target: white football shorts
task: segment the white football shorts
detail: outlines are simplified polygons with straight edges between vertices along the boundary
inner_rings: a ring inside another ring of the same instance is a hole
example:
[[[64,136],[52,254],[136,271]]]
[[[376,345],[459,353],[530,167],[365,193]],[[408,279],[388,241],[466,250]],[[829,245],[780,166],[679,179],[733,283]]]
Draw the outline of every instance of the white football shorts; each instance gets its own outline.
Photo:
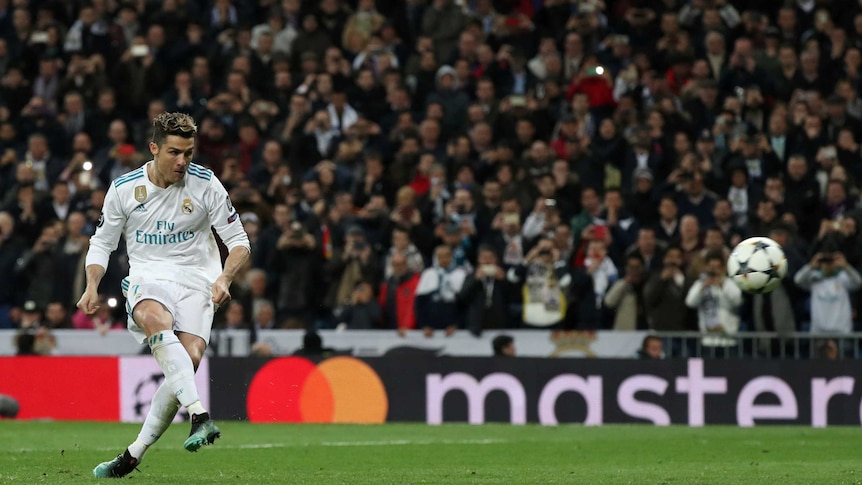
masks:
[[[184,332],[201,337],[208,344],[210,338],[215,307],[210,292],[191,288],[172,281],[162,280],[140,280],[125,278],[122,283],[123,294],[126,296],[127,328],[139,342],[145,343],[147,339],[145,332],[134,320],[133,311],[136,305],[144,300],[154,300],[164,305],[174,318],[173,330]]]

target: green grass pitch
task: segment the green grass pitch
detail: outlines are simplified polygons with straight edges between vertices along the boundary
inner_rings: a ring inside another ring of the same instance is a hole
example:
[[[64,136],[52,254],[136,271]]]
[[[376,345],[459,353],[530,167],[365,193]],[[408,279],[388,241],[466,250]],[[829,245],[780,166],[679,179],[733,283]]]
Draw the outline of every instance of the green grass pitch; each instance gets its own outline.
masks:
[[[762,427],[745,429],[730,427],[689,428],[685,427],[619,426],[587,427],[568,425],[556,427],[493,425],[450,425],[390,424],[375,426],[323,425],[255,425],[246,423],[222,422],[223,439],[195,454],[182,450],[188,424],[173,425],[132,476],[133,484],[176,484],[199,483],[248,484],[694,484],[862,484],[862,430],[855,428]],[[37,484],[77,484],[97,482],[90,473],[95,465],[120,453],[139,430],[137,425],[94,423],[0,421],[0,483]]]

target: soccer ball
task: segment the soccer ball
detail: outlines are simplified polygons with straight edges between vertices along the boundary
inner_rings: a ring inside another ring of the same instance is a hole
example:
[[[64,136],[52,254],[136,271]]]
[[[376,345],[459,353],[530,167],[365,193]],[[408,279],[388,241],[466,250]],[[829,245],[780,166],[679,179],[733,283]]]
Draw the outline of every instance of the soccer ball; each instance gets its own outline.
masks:
[[[743,292],[758,294],[767,293],[772,291],[779,286],[787,271],[787,264],[786,257],[780,245],[773,240],[765,237],[753,237],[742,241],[734,248],[728,259],[727,264],[728,275]]]

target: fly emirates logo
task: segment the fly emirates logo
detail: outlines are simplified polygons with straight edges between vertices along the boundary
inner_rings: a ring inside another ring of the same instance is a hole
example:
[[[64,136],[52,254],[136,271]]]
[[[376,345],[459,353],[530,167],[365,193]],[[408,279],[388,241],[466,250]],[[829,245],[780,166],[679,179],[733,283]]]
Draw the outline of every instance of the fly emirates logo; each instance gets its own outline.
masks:
[[[605,413],[612,409],[618,409],[614,414],[645,421],[662,426],[686,423],[690,426],[704,426],[708,416],[731,412],[735,403],[735,423],[740,426],[755,426],[755,420],[806,421],[815,427],[827,426],[830,399],[843,400],[840,396],[853,394],[855,381],[852,377],[838,376],[830,378],[812,377],[796,384],[811,389],[794,388],[781,377],[767,375],[753,376],[739,388],[729,390],[728,376],[704,374],[704,360],[691,358],[687,363],[685,375],[678,375],[670,379],[650,374],[632,374],[621,380],[615,389],[606,389],[605,377],[597,375],[558,374],[536,389],[538,395],[529,396],[519,377],[503,372],[495,372],[478,379],[468,373],[458,372],[446,374],[432,373],[426,375],[426,416],[428,424],[441,424],[444,420],[444,407],[452,413],[452,405],[460,406],[463,400],[445,399],[450,392],[462,393],[466,398],[467,421],[472,424],[485,423],[486,400],[491,393],[505,395],[509,405],[508,414],[511,424],[525,424],[528,420],[528,409],[535,409],[539,424],[558,425],[558,399],[565,393],[575,393],[585,402],[584,425],[601,425],[606,422]],[[616,402],[605,402],[615,397]],[[620,421],[617,416],[610,421]],[[726,406],[731,409],[715,409]],[[537,403],[528,402],[537,398]]]
[[[147,232],[143,230],[135,230],[135,242],[140,244],[155,245],[168,245],[179,244],[190,240],[195,237],[195,232],[190,230],[175,231],[175,223],[168,221],[156,221],[156,232]]]

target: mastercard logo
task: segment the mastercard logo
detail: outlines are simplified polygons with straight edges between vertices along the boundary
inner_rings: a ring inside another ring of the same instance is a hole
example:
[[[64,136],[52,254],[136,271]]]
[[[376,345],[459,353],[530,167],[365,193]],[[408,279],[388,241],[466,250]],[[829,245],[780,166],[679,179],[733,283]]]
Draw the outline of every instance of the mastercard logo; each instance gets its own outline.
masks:
[[[388,412],[388,399],[381,379],[372,368],[360,360],[345,355],[328,359],[318,364],[302,357],[288,357],[271,360],[256,373],[250,384],[246,401],[248,418],[252,422],[262,423],[273,422],[304,423],[348,423],[369,424],[384,423]]]

